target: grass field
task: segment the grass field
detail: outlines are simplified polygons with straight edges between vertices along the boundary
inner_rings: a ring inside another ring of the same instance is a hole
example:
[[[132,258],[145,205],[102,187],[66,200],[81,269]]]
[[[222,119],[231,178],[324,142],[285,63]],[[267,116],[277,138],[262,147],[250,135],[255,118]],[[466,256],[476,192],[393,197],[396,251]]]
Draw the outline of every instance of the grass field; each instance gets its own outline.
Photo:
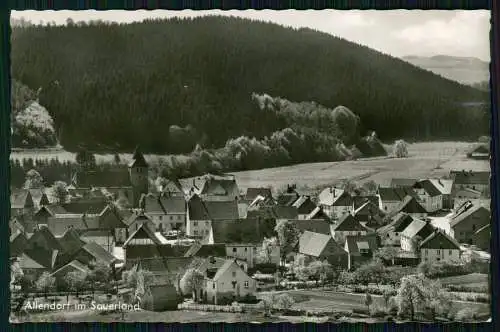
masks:
[[[474,273],[466,275],[441,278],[440,281],[443,285],[483,285],[487,286],[489,277],[487,274]]]
[[[391,178],[412,178],[439,177],[449,174],[450,169],[486,171],[490,169],[488,162],[483,160],[472,160],[465,157],[466,151],[472,144],[461,142],[437,142],[427,143],[417,143],[409,145],[409,158],[398,158],[382,157],[361,159],[352,161],[300,164],[291,166],[233,173],[242,189],[250,187],[271,186],[275,188],[281,188],[294,182],[300,188],[314,188],[335,183],[345,179],[351,179],[361,183],[372,180],[381,185],[388,185]]]

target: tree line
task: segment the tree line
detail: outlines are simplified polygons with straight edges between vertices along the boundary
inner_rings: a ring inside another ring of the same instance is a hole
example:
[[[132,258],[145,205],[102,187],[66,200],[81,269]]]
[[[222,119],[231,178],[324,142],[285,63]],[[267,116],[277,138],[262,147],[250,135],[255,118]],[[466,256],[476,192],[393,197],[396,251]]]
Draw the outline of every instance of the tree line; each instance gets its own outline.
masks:
[[[121,151],[130,151],[139,143],[146,152],[169,153],[190,153],[196,144],[209,148],[222,147],[228,139],[241,136],[254,137],[259,140],[289,126],[290,122],[310,128],[312,121],[299,114],[270,112],[256,106],[251,93],[263,93],[293,101],[313,101],[328,108],[346,104],[360,119],[358,129],[363,137],[368,130],[375,130],[383,141],[398,138],[424,139],[477,137],[488,131],[489,108],[481,104],[463,104],[469,102],[488,102],[488,93],[447,80],[402,61],[333,36],[308,29],[293,29],[267,23],[227,17],[205,17],[190,19],[148,20],[140,23],[124,24],[95,23],[88,25],[69,23],[65,26],[19,25],[12,30],[12,76],[35,90],[41,88],[39,99],[53,117],[56,131],[62,145],[73,152],[82,144],[96,151],[111,147]],[[343,139],[344,135],[335,131],[330,135]],[[319,120],[323,119],[321,112],[317,112]]]

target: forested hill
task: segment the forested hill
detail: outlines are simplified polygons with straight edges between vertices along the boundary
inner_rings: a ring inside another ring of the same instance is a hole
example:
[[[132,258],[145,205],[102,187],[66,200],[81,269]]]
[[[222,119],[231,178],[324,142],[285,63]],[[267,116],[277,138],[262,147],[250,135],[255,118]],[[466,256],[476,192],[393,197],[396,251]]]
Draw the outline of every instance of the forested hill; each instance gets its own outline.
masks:
[[[41,86],[40,101],[53,117],[61,145],[71,150],[81,143],[96,149],[105,145],[129,151],[139,143],[145,152],[171,152],[178,149],[178,140],[171,137],[177,132],[187,132],[205,147],[223,146],[228,139],[244,135],[258,139],[285,128],[287,121],[279,114],[258,106],[252,98],[252,92],[299,102],[313,102],[332,109],[339,105],[345,105],[360,118],[360,132],[362,136],[369,130],[375,130],[382,141],[400,138],[423,139],[450,138],[475,138],[488,132],[488,112],[462,104],[473,105],[488,100],[488,94],[440,77],[405,62],[333,36],[308,29],[296,30],[273,24],[228,17],[204,17],[193,19],[179,19],[148,21],[126,25],[97,23],[91,25],[78,23],[67,26],[40,26],[14,27],[12,34],[12,76],[36,91]]]

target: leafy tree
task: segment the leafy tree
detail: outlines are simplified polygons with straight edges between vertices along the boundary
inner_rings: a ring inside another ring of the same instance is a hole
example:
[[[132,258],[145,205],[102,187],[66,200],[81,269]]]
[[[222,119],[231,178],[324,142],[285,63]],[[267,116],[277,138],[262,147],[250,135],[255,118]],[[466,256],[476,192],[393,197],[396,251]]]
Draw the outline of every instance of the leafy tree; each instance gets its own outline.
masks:
[[[373,300],[371,294],[367,293],[366,292],[364,302],[368,309],[368,311],[370,311],[370,307],[373,302]]]
[[[288,294],[285,293],[280,295],[276,298],[276,301],[274,305],[275,308],[281,310],[287,310],[291,308],[295,303],[295,300]]]
[[[69,194],[66,183],[62,181],[56,181],[53,185],[52,187],[53,193],[56,198],[58,203],[65,203]]]
[[[383,264],[380,260],[374,259],[368,263],[360,266],[354,273],[354,279],[359,283],[367,285],[370,283],[375,283],[379,284],[383,279],[385,272]]]
[[[413,322],[416,311],[424,312],[433,306],[433,311],[435,311],[436,306],[440,304],[443,295],[438,284],[433,284],[432,281],[426,278],[422,274],[412,275],[403,277],[397,293],[398,315],[405,317],[409,317]]]
[[[65,281],[68,286],[68,288],[76,293],[76,297],[78,298],[79,292],[85,288],[87,278],[87,274],[79,271],[72,271],[74,272],[70,272],[64,276]]]
[[[307,282],[312,275],[312,269],[307,265],[306,258],[303,254],[296,254],[292,266],[292,270],[295,275],[298,279],[302,281]]]
[[[39,172],[34,169],[30,169],[26,174],[24,188],[27,189],[38,189],[43,188],[44,184],[42,183],[44,182],[42,177]]]
[[[278,243],[277,238],[265,238],[263,241],[262,245],[259,249],[258,247],[257,256],[257,262],[262,263],[271,263],[272,259],[272,255],[274,251],[278,248]]]
[[[376,258],[380,259],[385,262],[390,261],[393,266],[394,264],[395,259],[400,251],[396,248],[391,246],[386,246],[378,249],[375,253],[375,258]]]
[[[368,195],[372,195],[376,193],[378,188],[378,184],[375,181],[371,180],[369,181],[364,183],[362,187]]]
[[[183,278],[184,282],[181,284],[182,294],[186,294],[193,293],[193,299],[196,301],[202,299],[198,299],[197,292],[203,283],[204,277],[203,273],[196,269],[190,268],[186,272]]]
[[[284,262],[287,255],[291,253],[295,248],[298,243],[300,233],[295,224],[290,220],[280,220],[276,226],[275,231],[278,236],[278,242],[280,247],[280,251],[282,262]]]
[[[135,289],[137,285],[138,275],[141,274],[143,279],[146,284],[150,284],[152,282],[153,278],[153,273],[147,270],[141,269],[139,270],[135,269],[130,269],[132,270],[124,271],[122,274],[122,279],[127,286],[128,287],[133,288]]]
[[[326,261],[322,261],[319,260],[312,262],[309,264],[309,268],[311,271],[312,276],[314,277],[316,281],[321,280],[321,281],[324,285],[327,280],[333,278],[334,274],[334,270],[332,266]]]
[[[398,140],[396,141],[395,141],[393,149],[394,156],[398,158],[407,158],[408,156],[408,144],[403,140]]]
[[[389,308],[389,302],[392,296],[392,292],[387,289],[385,289],[382,294],[386,308]]]
[[[275,308],[277,300],[277,296],[274,294],[269,294],[271,295],[264,296],[259,304],[259,305],[263,310],[266,316],[270,316],[271,313],[274,308]]]
[[[45,298],[48,298],[48,292],[49,292],[55,288],[56,279],[47,272],[43,272],[40,276],[35,283],[35,286],[37,290],[44,293]]]
[[[413,250],[419,257],[420,255],[420,245],[423,240],[421,236],[417,235],[413,237],[411,241],[413,249]]]

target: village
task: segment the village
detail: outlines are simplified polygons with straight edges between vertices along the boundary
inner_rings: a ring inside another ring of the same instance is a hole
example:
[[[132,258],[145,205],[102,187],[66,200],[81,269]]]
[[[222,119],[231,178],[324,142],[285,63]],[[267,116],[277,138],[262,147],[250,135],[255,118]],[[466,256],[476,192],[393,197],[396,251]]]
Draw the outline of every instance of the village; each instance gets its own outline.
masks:
[[[140,308],[141,312],[177,312],[177,321],[182,321],[182,312],[223,312],[236,314],[251,310],[265,317],[282,316],[339,316],[380,317],[384,319],[413,318],[422,311],[411,301],[405,306],[401,298],[414,279],[427,278],[430,304],[442,295],[447,298],[429,310],[432,315],[454,320],[479,318],[479,314],[472,311],[476,304],[489,302],[488,290],[442,282],[447,278],[488,274],[490,257],[490,172],[455,169],[443,178],[394,178],[388,187],[371,182],[357,187],[347,181],[321,189],[317,194],[304,193],[293,184],[279,190],[269,187],[240,189],[234,176],[227,174],[209,174],[187,179],[172,179],[161,181],[152,189],[148,176],[148,163],[138,147],[128,165],[128,172],[120,175],[128,185],[108,186],[89,170],[81,171],[66,188],[12,189],[10,231],[11,283],[11,309],[14,316],[41,314],[46,309],[32,310],[28,303],[75,303],[74,307],[89,308],[94,304],[119,303]],[[301,297],[324,297],[322,306],[308,307]],[[108,311],[124,318],[128,313],[116,306]]]

